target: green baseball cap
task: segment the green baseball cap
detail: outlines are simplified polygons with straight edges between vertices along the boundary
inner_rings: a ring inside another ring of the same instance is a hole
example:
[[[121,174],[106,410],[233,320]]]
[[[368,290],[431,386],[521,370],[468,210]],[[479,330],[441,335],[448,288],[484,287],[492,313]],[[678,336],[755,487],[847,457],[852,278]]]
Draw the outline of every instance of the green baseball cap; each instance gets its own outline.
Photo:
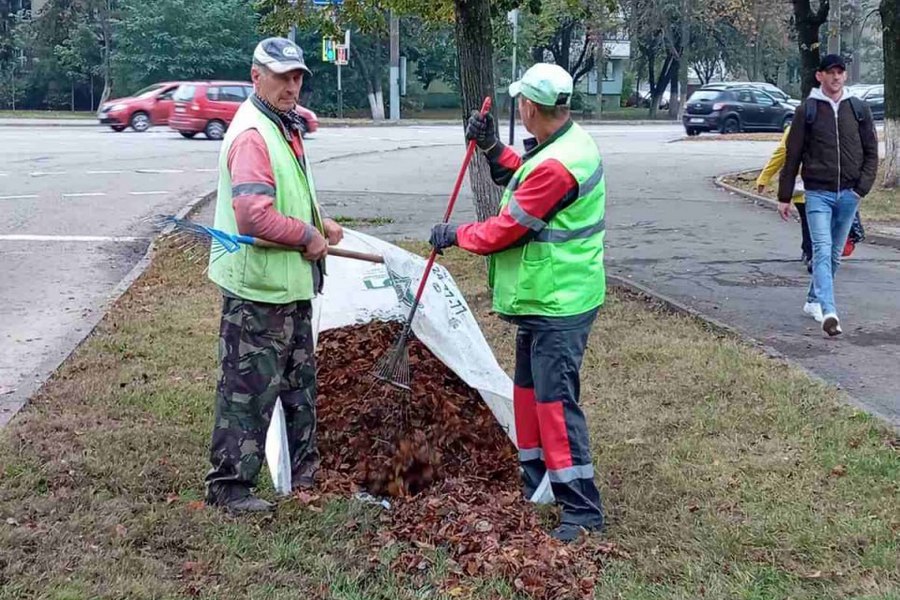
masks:
[[[528,69],[520,80],[513,83],[509,86],[509,93],[512,97],[516,97],[520,94],[538,104],[546,106],[569,106],[573,90],[573,79],[567,71],[558,65],[547,63],[537,63]]]

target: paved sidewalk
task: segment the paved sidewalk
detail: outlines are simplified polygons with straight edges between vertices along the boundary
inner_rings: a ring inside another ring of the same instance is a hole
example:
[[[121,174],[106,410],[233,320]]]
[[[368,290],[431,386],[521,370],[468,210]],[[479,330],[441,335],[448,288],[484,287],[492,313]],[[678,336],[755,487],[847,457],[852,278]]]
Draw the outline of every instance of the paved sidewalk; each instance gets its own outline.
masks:
[[[900,250],[864,244],[843,265],[836,279],[836,300],[845,334],[830,340],[815,322],[801,312],[809,277],[799,259],[800,231],[797,223],[782,223],[774,211],[714,187],[713,177],[734,167],[750,169],[763,163],[771,147],[757,144],[759,159],[744,158],[737,151],[751,148],[747,143],[697,142],[690,144],[668,144],[666,148],[647,148],[639,166],[614,162],[607,171],[613,198],[608,219],[610,223],[608,260],[610,272],[657,291],[780,352],[818,376],[841,387],[867,409],[900,428]]]

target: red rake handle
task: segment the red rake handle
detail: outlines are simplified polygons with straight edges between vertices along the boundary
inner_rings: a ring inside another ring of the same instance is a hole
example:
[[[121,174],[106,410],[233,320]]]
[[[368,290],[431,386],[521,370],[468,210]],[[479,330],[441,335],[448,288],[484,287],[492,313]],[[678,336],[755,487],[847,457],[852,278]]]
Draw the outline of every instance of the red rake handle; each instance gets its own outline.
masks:
[[[474,139],[469,141],[463,163],[460,170],[445,213],[443,219],[442,223],[448,223],[457,199],[468,167],[475,152],[476,142]],[[434,247],[431,252],[422,278],[416,294],[412,310],[408,321],[411,325],[412,318],[423,294],[426,284],[437,255],[437,251]],[[492,104],[491,96],[484,98],[480,113],[483,118],[490,112]]]

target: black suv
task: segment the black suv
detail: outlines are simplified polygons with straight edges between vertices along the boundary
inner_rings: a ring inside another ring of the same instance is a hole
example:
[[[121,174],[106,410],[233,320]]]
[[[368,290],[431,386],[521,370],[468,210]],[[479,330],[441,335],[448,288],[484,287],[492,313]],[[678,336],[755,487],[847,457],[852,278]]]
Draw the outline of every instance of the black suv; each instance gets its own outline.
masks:
[[[884,90],[884,85],[877,85],[871,87],[864,92],[861,97],[869,106],[875,120],[883,120],[885,117]]]
[[[782,131],[790,125],[794,112],[794,107],[781,103],[768,94],[758,89],[748,87],[744,88],[718,89],[702,88],[698,90],[689,98],[683,117],[683,123],[688,136],[694,136],[706,131],[719,131],[725,134],[746,131]]]

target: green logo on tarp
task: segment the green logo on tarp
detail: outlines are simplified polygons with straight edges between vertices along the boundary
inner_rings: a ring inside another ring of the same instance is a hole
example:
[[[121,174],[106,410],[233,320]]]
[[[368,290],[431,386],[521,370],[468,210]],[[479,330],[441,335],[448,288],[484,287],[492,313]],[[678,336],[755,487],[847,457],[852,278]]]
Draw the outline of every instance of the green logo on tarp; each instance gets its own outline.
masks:
[[[378,290],[392,287],[391,278],[379,275],[375,276],[366,277],[363,281],[367,290]]]

